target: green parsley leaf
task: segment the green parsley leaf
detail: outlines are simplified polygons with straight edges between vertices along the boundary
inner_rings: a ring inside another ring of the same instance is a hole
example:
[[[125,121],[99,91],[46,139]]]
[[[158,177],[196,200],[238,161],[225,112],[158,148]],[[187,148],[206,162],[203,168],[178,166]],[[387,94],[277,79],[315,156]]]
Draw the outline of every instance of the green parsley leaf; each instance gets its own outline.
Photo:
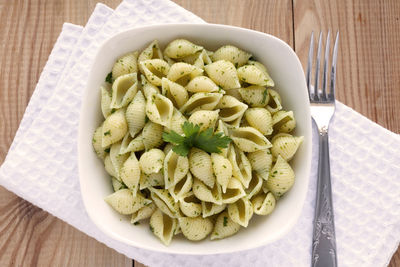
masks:
[[[108,73],[108,74],[105,79],[105,81],[111,84],[112,84],[112,78],[113,80],[112,76],[112,72]]]
[[[226,227],[228,222],[228,217],[224,216],[223,221],[223,226]]]
[[[263,93],[262,105],[263,104],[265,104],[266,98],[268,94],[268,90],[266,88]]]
[[[225,136],[221,133],[213,134],[213,128],[209,128],[203,131],[200,131],[200,126],[189,122],[185,122],[182,126],[183,131],[185,135],[180,135],[174,131],[170,131],[169,133],[163,132],[163,139],[165,142],[169,142],[175,145],[172,149],[174,152],[182,156],[187,156],[189,152],[192,147],[196,147],[201,149],[209,153],[221,153],[220,148],[226,148],[231,141],[231,139],[227,136]]]

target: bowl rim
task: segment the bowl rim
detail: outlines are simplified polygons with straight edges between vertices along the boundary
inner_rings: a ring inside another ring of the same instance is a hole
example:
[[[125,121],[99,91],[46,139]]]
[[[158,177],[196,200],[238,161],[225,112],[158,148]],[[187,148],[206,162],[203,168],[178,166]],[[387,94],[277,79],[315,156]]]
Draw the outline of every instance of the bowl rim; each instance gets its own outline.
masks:
[[[304,185],[307,189],[299,198],[300,203],[299,208],[293,211],[292,220],[281,228],[280,235],[276,235],[268,240],[260,239],[253,242],[248,242],[241,247],[236,247],[228,249],[222,249],[219,251],[214,251],[202,252],[204,251],[187,252],[184,250],[178,252],[174,251],[169,251],[168,246],[163,247],[163,249],[155,248],[139,241],[134,241],[119,235],[109,229],[95,219],[94,218],[92,209],[89,209],[86,197],[82,192],[82,188],[86,188],[82,178],[83,166],[83,155],[81,151],[82,143],[84,142],[83,133],[84,129],[83,122],[85,107],[84,103],[90,93],[89,82],[93,75],[94,67],[94,63],[98,61],[101,56],[101,52],[108,44],[113,42],[114,39],[124,35],[132,34],[136,31],[141,30],[150,30],[156,28],[191,27],[189,28],[214,28],[231,30],[236,31],[240,34],[240,32],[249,32],[256,35],[270,38],[284,46],[295,60],[297,68],[303,69],[300,61],[297,55],[292,48],[284,41],[273,35],[266,33],[250,29],[234,26],[221,24],[201,23],[168,23],[166,24],[156,24],[134,27],[130,27],[120,32],[114,34],[102,42],[96,50],[96,54],[90,66],[90,71],[87,78],[87,82],[82,95],[82,101],[80,109],[78,133],[77,151],[78,155],[78,169],[80,190],[85,209],[91,221],[107,236],[117,241],[136,248],[149,250],[160,253],[165,253],[179,255],[212,255],[239,252],[257,248],[271,243],[284,237],[294,226],[298,221],[302,212],[309,186],[311,164],[312,152],[312,134],[310,108],[307,106],[305,112],[310,119],[309,123],[305,126],[310,134],[310,142],[303,142],[302,146],[307,146],[306,149],[311,152],[306,154],[305,163],[306,185]],[[307,89],[305,77],[303,74],[303,87]]]

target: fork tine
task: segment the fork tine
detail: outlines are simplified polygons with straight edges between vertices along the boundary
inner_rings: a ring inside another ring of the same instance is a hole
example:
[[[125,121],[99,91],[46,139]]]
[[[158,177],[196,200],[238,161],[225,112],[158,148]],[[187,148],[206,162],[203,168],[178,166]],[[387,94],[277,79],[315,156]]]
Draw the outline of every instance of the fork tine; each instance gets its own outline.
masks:
[[[330,31],[329,29],[326,41],[325,53],[324,58],[323,76],[322,85],[322,100],[327,100],[327,96],[326,92],[328,81],[328,69],[330,45]]]
[[[311,79],[312,68],[313,54],[313,46],[314,40],[313,31],[311,34],[310,40],[310,44],[308,58],[307,70],[306,77],[307,85],[309,96],[310,99],[314,98],[312,96]]]
[[[330,91],[330,100],[335,100],[335,88],[336,72],[337,58],[338,50],[339,32],[339,30],[336,35],[335,44],[334,43],[333,53],[332,64],[331,68]]]
[[[314,93],[314,100],[318,101],[319,99],[318,87],[319,83],[319,78],[320,62],[320,58],[322,42],[322,31],[321,31],[319,36],[319,40],[317,54],[316,70],[315,75]]]

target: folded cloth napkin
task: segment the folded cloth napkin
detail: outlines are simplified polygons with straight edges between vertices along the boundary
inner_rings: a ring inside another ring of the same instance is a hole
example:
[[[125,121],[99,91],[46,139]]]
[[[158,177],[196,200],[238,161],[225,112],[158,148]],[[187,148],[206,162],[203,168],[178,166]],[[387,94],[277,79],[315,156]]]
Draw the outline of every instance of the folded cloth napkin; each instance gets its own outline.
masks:
[[[99,44],[113,34],[129,27],[161,23],[185,22],[204,23],[201,19],[168,0],[126,0],[114,11],[102,4],[98,4],[85,27],[65,24],[39,80],[5,161],[0,169],[0,185],[47,211],[110,247],[127,256],[150,266],[219,266],[223,264],[231,266],[309,266],[311,261],[312,222],[314,212],[318,150],[317,134],[314,125],[313,146],[313,158],[310,185],[300,219],[293,229],[283,238],[266,246],[237,253],[206,256],[193,256],[158,253],[125,245],[106,236],[90,220],[85,210],[80,193],[77,163],[77,141],[80,105],[87,75]],[[400,240],[400,137],[374,123],[341,103],[336,101],[336,112],[330,127],[330,148],[338,259],[341,266],[383,266],[387,265]]]

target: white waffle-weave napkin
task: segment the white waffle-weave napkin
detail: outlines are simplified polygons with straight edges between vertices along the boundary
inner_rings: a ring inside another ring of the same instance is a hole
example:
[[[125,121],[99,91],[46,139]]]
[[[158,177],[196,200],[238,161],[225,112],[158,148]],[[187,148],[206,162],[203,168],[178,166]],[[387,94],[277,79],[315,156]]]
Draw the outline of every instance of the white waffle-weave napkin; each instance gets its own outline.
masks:
[[[128,246],[109,238],[99,231],[87,216],[80,194],[76,150],[78,121],[82,93],[86,83],[87,74],[99,44],[112,34],[130,27],[159,23],[184,22],[203,22],[200,18],[167,0],[125,0],[114,12],[102,4],[97,5],[85,28],[69,24],[65,24],[40,78],[4,164],[0,167],[0,184],[13,192],[56,216],[91,236],[131,258],[150,266],[219,266],[226,263],[232,266],[310,266],[313,211],[316,187],[317,147],[317,135],[313,139],[313,160],[310,187],[300,220],[290,233],[280,240],[264,247],[233,254],[206,256],[183,256],[152,252]],[[400,240],[400,137],[377,125],[341,103],[337,101],[337,110],[331,125],[330,142],[338,259],[341,266],[382,266],[387,265]]]

